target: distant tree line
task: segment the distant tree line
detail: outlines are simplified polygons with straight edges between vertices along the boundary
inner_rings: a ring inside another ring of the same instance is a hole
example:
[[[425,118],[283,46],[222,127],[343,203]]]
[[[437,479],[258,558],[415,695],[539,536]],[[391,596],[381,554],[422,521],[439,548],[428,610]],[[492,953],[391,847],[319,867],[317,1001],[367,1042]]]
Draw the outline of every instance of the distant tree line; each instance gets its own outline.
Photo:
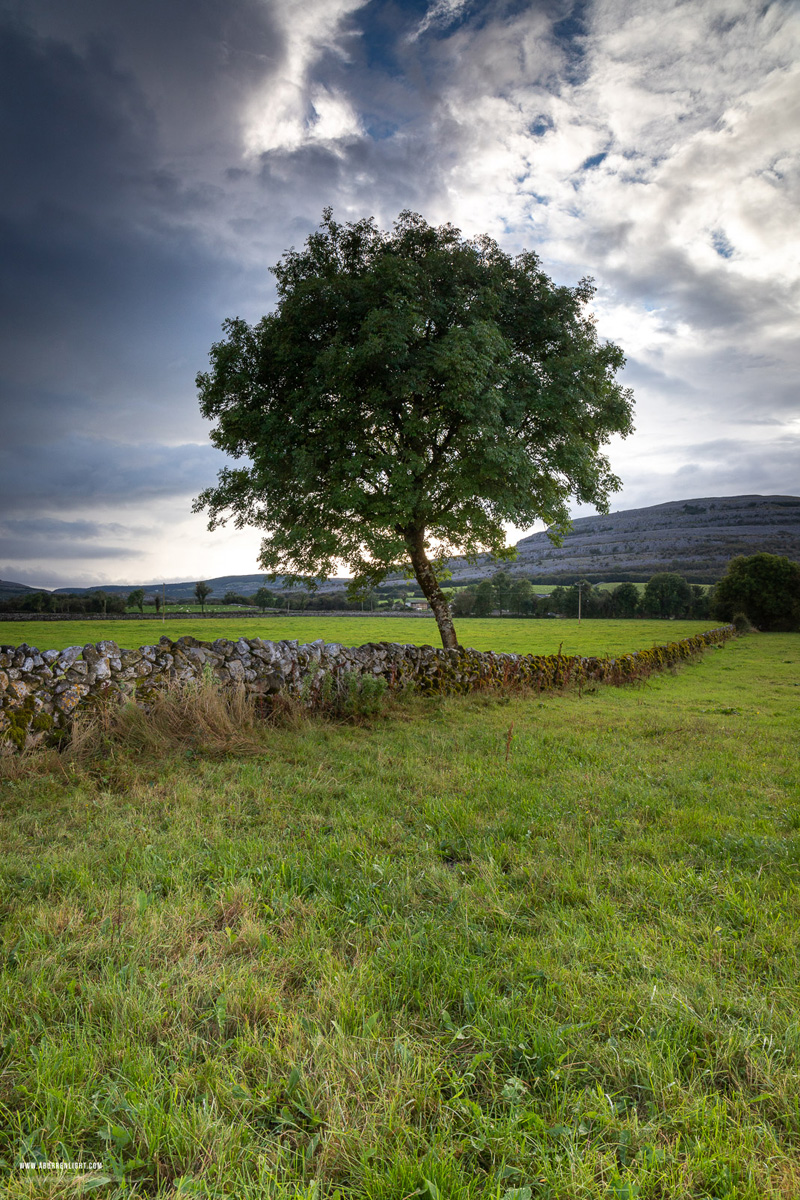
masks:
[[[680,618],[734,621],[743,617],[761,631],[800,630],[800,565],[785,557],[764,553],[750,556],[737,556],[730,561],[725,576],[709,589],[691,582],[677,572],[661,572],[652,576],[641,591],[632,581],[621,582],[612,588],[602,589],[586,580],[555,586],[549,595],[536,595],[531,582],[499,570],[489,579],[460,590],[451,603],[455,617],[499,615],[559,617],[614,618]]]
[[[96,591],[81,593],[26,592],[0,601],[0,612],[71,614],[122,614],[133,609],[144,615],[145,608],[161,613],[164,600],[161,591],[147,596],[145,589],[135,589],[127,596]],[[313,593],[299,589],[276,591],[263,587],[251,596],[228,590],[216,603],[221,605],[253,608],[261,611],[272,610],[285,611],[296,610],[363,611],[376,610],[380,607],[403,607],[403,592],[367,591],[359,601],[353,599],[344,591]],[[212,590],[207,584],[198,584],[192,601],[205,608]],[[188,599],[166,596],[167,607],[185,606]]]
[[[731,621],[741,615],[762,631],[800,629],[800,565],[785,557],[761,554],[735,557],[729,564],[726,575],[713,587],[707,589],[675,572],[661,572],[652,576],[642,589],[628,580],[605,590],[587,580],[554,586],[548,595],[537,594],[530,579],[513,576],[501,568],[490,578],[445,592],[455,618],[474,616],[560,617],[605,618],[683,618]],[[264,586],[249,596],[229,590],[218,603],[267,611],[371,611],[407,608],[410,586],[399,583],[364,591],[357,599],[342,590],[315,593],[301,589],[275,591]],[[31,592],[0,601],[0,612],[88,614],[122,614],[131,609],[154,608],[158,614],[163,601],[160,592],[148,597],[140,587],[125,597],[100,590],[80,594]],[[195,584],[195,597],[203,608],[213,590],[205,581]],[[167,604],[184,604],[186,600],[168,599]]]
[[[699,584],[691,584],[678,573],[658,573],[649,580],[642,591],[632,582],[622,582],[612,589],[603,589],[583,579],[569,586],[558,585],[547,595],[538,594],[529,580],[513,576],[500,569],[491,578],[459,591],[452,604],[455,617],[497,615],[539,617],[578,617],[592,618],[681,617],[704,619],[711,613],[709,593]]]
[[[249,597],[230,592],[223,597],[221,604],[244,605],[259,608],[262,612],[268,609],[283,611],[299,610],[324,611],[375,611],[380,607],[405,607],[399,595],[371,589],[364,592],[360,599],[355,599],[343,589],[331,592],[311,592],[299,589],[275,592],[265,587]]]
[[[26,593],[0,601],[0,611],[7,612],[101,614],[124,614],[126,610],[126,600],[124,596],[116,594],[108,594],[102,591],[96,591],[89,593],[76,594],[66,593],[36,592]]]

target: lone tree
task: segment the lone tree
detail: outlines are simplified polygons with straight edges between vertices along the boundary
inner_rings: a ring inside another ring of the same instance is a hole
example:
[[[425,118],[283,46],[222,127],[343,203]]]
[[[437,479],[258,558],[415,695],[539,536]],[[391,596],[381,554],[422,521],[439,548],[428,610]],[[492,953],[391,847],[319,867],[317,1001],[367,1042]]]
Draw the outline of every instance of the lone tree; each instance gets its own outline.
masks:
[[[201,612],[204,612],[205,601],[214,589],[205,581],[200,581],[195,584],[194,592],[195,596],[201,608]]]
[[[744,613],[757,628],[764,631],[790,631],[800,629],[800,564],[784,556],[761,553],[750,556],[737,556],[729,562],[726,574],[715,586],[713,598],[713,612],[716,617],[729,621],[738,613]]]
[[[450,224],[435,228],[411,211],[402,211],[391,232],[381,231],[371,218],[339,225],[328,208],[302,251],[288,250],[276,267],[278,306],[253,326],[238,318],[224,322],[225,339],[211,347],[211,370],[197,378],[202,414],[215,422],[212,443],[246,465],[225,468],[195,502],[195,511],[208,510],[211,530],[229,520],[265,530],[259,563],[290,582],[333,575],[343,562],[353,571],[353,590],[374,586],[401,563],[414,574],[436,618],[445,648],[458,646],[449,608],[439,584],[447,559],[457,552],[472,560],[483,551],[508,560],[503,522],[526,528],[541,519],[558,530],[568,523],[567,501],[572,495],[607,512],[609,494],[620,486],[600,448],[615,434],[631,432],[632,395],[614,380],[625,359],[617,346],[599,341],[587,305],[595,291],[589,279],[572,288],[553,284],[531,251],[512,258],[487,236],[467,240]]]
[[[141,587],[132,591],[127,598],[127,607],[134,608],[138,608],[141,614],[143,614],[144,600],[144,591]]]

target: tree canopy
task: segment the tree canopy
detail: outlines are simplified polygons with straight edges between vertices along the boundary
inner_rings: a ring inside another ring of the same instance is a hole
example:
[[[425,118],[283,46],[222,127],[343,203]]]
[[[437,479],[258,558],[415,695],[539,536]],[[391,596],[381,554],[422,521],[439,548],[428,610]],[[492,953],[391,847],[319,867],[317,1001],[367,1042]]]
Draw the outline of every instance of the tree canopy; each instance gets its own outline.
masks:
[[[620,486],[601,449],[613,434],[631,432],[632,397],[614,378],[625,360],[618,346],[599,341],[588,305],[594,290],[590,279],[570,288],[552,283],[531,251],[510,258],[490,237],[465,238],[451,224],[433,228],[420,216],[405,210],[388,233],[370,219],[339,225],[329,208],[301,251],[288,250],[276,267],[278,306],[253,326],[238,318],[224,322],[225,339],[211,347],[211,371],[197,375],[201,410],[214,423],[212,442],[243,464],[225,468],[195,502],[195,510],[208,510],[210,529],[230,520],[264,529],[260,563],[267,571],[303,581],[335,574],[343,562],[354,574],[354,586],[373,586],[401,564],[411,569],[434,611],[445,647],[458,644],[440,583],[441,567],[452,554],[508,556],[503,522],[526,528],[539,519],[556,528],[567,526],[570,496],[607,512],[609,495]]]
[[[144,591],[142,588],[138,588],[131,591],[127,598],[127,607],[136,608],[143,614],[144,598]]]
[[[715,586],[713,605],[715,616],[729,621],[739,613],[743,613],[759,630],[770,631],[782,630],[787,631],[800,629],[800,565],[784,556],[763,553],[750,556],[737,556],[729,562],[726,574]]]
[[[692,590],[686,579],[679,574],[671,572],[661,572],[652,576],[645,587],[642,603],[644,611],[649,615],[663,618],[685,616],[688,612],[692,599]]]

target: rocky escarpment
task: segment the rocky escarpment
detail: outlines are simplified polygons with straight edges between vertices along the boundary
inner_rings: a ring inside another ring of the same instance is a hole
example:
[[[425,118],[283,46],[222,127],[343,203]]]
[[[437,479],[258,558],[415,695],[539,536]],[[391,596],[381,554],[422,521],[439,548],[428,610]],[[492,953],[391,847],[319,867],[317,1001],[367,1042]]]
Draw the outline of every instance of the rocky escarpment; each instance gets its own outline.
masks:
[[[731,557],[765,552],[800,559],[800,497],[739,496],[674,502],[602,516],[577,519],[561,548],[554,547],[544,532],[518,542],[517,568],[527,574],[565,570],[612,579],[639,571],[645,579],[659,571],[676,571],[690,578],[701,575],[707,582],[721,577]]]
[[[576,519],[560,547],[554,546],[545,531],[525,538],[517,543],[518,558],[508,567],[512,573],[553,582],[583,577],[594,581],[629,579],[645,581],[657,572],[675,571],[696,582],[713,582],[722,577],[731,557],[767,552],[800,561],[800,497],[747,495],[675,501],[644,508]],[[477,568],[457,559],[453,566],[454,581],[490,576],[498,565],[482,559]]]
[[[391,643],[370,643],[352,649],[320,640],[303,646],[294,641],[268,642],[258,638],[205,642],[186,636],[174,642],[163,636],[157,645],[126,651],[112,641],[41,652],[31,646],[0,647],[0,752],[28,749],[68,726],[75,711],[130,701],[146,706],[156,689],[191,684],[207,677],[223,687],[243,687],[249,694],[267,699],[283,693],[311,707],[363,690],[364,680],[380,679],[390,690],[399,691],[411,686],[423,693],[463,692],[520,685],[541,690],[589,680],[619,683],[688,658],[710,645],[733,635],[730,626],[675,643],[612,659],[507,654],[460,648],[448,650]]]

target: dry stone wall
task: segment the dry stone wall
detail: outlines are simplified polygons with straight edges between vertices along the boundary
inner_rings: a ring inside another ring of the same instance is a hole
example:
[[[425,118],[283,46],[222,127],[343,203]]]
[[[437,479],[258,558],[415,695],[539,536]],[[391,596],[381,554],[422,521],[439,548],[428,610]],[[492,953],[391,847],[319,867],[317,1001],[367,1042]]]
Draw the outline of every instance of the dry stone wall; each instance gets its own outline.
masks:
[[[731,625],[684,640],[613,659],[510,654],[466,649],[449,650],[392,643],[369,643],[353,649],[321,640],[302,645],[295,641],[268,642],[258,638],[204,642],[187,635],[174,641],[162,636],[158,644],[125,651],[112,641],[40,652],[31,646],[0,646],[0,753],[30,748],[67,729],[74,713],[108,703],[132,702],[146,705],[154,689],[190,683],[209,675],[224,687],[242,686],[250,694],[268,699],[279,694],[295,697],[311,707],[333,696],[346,694],[355,678],[380,678],[395,692],[412,686],[424,694],[525,686],[539,690],[592,681],[622,683],[691,658],[707,647],[735,635]]]

